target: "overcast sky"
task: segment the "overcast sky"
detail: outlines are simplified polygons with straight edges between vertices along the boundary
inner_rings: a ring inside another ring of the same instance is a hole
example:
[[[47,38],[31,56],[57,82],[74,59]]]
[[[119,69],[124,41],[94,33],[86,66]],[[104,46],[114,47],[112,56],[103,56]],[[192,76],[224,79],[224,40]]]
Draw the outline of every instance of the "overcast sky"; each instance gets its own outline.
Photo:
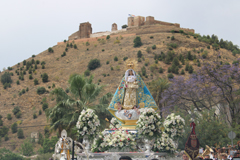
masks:
[[[236,45],[240,45],[240,0],[118,0],[120,1],[112,0],[1,0],[0,7],[0,55],[0,70],[16,64],[30,57],[34,54],[36,55],[50,47],[56,45],[58,42],[68,38],[68,36],[78,30],[80,23],[88,21],[92,24],[93,32],[106,31],[111,31],[111,23],[117,23],[119,29],[123,24],[127,24],[128,14],[147,16],[154,16],[156,20],[165,21],[175,23],[179,23],[181,27],[195,29],[195,33],[200,33],[201,35],[214,34],[223,39],[231,41]]]

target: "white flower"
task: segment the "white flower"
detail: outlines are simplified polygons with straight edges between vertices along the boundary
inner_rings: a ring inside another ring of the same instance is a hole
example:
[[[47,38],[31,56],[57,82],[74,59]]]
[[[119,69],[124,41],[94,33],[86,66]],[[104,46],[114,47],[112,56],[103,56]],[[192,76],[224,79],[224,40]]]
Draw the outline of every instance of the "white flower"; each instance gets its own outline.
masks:
[[[83,131],[87,131],[87,127],[85,127],[84,126]]]
[[[153,136],[153,132],[151,132],[150,131],[149,136]]]

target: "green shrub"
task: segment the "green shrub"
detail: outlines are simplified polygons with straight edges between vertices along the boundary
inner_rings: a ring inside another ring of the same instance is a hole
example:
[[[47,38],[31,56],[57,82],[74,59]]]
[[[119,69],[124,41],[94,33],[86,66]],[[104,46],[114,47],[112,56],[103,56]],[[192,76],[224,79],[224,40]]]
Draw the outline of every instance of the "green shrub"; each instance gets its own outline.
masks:
[[[26,90],[25,92],[25,89],[22,89],[21,93],[22,91],[22,94],[25,94]]]
[[[98,79],[98,82],[101,82],[101,79]]]
[[[0,126],[3,126],[3,122],[0,118]],[[1,138],[0,137],[0,139],[1,139]]]
[[[45,69],[45,65],[42,65],[42,69]]]
[[[30,74],[29,77],[30,80],[33,79],[32,74]]]
[[[155,63],[156,64],[158,64],[158,60],[156,58]]]
[[[37,117],[36,113],[33,114],[33,119],[36,119]]]
[[[199,61],[197,65],[199,67],[201,67],[201,63]]]
[[[18,128],[17,127],[17,123],[16,122],[12,124],[11,127],[12,133],[17,133]]]
[[[89,76],[90,74],[90,70],[88,68],[84,73],[85,76]]]
[[[8,141],[9,139],[8,135],[6,134],[4,137],[5,141]]]
[[[146,68],[143,66],[141,69],[142,75],[145,76],[146,76]]]
[[[183,30],[179,30],[179,33],[184,33],[184,31]]]
[[[87,46],[91,45],[90,44],[87,40],[86,45]]]
[[[150,35],[150,39],[153,39],[155,37],[151,36]]]
[[[146,51],[147,53],[151,53],[151,48],[149,47],[147,47]]]
[[[112,70],[114,70],[112,66],[111,69]]]
[[[16,83],[18,86],[20,84],[19,80],[17,80]]]
[[[43,103],[42,108],[44,112],[48,107],[48,103],[44,102],[46,103]]]
[[[69,88],[66,88],[65,92],[68,93],[69,93]]]
[[[68,50],[68,48],[65,48],[66,53]]]
[[[171,33],[175,33],[175,30],[171,30]]]
[[[207,58],[208,52],[206,51],[205,50],[202,54],[202,58],[204,59]]]
[[[167,39],[171,38],[169,37],[171,36],[167,36]]]
[[[42,113],[41,109],[40,111],[39,109],[39,115],[43,114]]]
[[[38,87],[37,90],[37,94],[40,94],[38,95],[43,94],[47,91],[46,90],[44,87]]]
[[[124,57],[123,60],[124,61],[128,59],[128,57]]]
[[[12,118],[11,114],[7,114],[7,119],[9,120],[13,119]]]
[[[153,44],[152,49],[156,49],[156,45],[154,45]]]
[[[168,45],[169,49],[172,48],[177,48],[179,46],[175,43],[171,43],[169,44]]]
[[[114,58],[114,61],[118,61],[118,57],[116,55]]]
[[[68,41],[65,39],[64,42],[65,43]]]
[[[24,60],[23,63],[23,65],[26,65],[26,60]]]
[[[32,58],[36,57],[34,56],[36,55],[32,55]]]
[[[70,45],[71,49],[73,46],[73,44],[71,42]]]
[[[48,74],[47,73],[43,73],[42,78],[42,82],[44,83],[48,82]]]
[[[185,67],[185,71],[188,71],[189,69],[189,64],[187,63]]]
[[[8,67],[8,70],[12,70],[13,68],[12,67]]]
[[[168,67],[168,73],[171,73],[172,72],[171,67]]]
[[[68,44],[67,42],[66,47],[69,47],[69,43]]]
[[[28,86],[26,89],[26,92],[30,91],[29,90]]]
[[[134,39],[134,47],[138,47],[142,46],[141,38],[138,36]]]
[[[183,69],[181,71],[182,76],[183,75],[185,74],[185,73]]]
[[[14,109],[12,111],[15,116],[19,111],[20,113],[20,108],[21,107],[18,106],[14,107]]]
[[[141,62],[142,61],[141,58],[138,58],[138,62]]]
[[[169,78],[167,79],[173,79],[174,77],[175,76],[171,73],[169,73],[167,77]]]
[[[55,51],[50,47],[49,46],[48,51],[49,53],[53,53]]]
[[[9,72],[5,72],[1,77],[1,81],[3,85],[7,83],[10,83],[8,84],[12,83],[11,74]]]
[[[60,56],[62,57],[66,56],[66,52],[62,52],[64,53]]]
[[[77,49],[77,45],[75,43],[73,47],[75,48],[73,49]]]
[[[192,74],[194,69],[193,68],[191,64],[188,69],[188,71],[191,75]]]
[[[16,115],[16,118],[21,118],[22,113],[20,112],[19,111]]]
[[[125,24],[126,25],[122,25],[122,29],[129,27]]]
[[[175,37],[173,36],[172,35],[171,40],[175,40]]]
[[[40,61],[38,60],[36,60],[36,64],[40,64]]]
[[[52,86],[52,88],[55,88],[55,83],[53,83]]]
[[[210,49],[210,46],[208,44],[207,49]]]
[[[110,39],[110,35],[109,34],[106,38],[106,39]]]
[[[140,58],[142,57],[142,52],[139,50],[137,54],[137,57]]]
[[[102,52],[106,51],[104,50],[106,49],[102,49]]]
[[[109,64],[109,61],[107,61],[106,64]]]
[[[100,60],[98,59],[94,59],[90,60],[90,62],[88,64],[88,68],[89,70],[93,70],[99,67],[100,67]]]
[[[18,129],[17,135],[19,139],[23,139],[24,138],[24,134],[22,129],[20,129],[22,128]]]
[[[34,81],[34,85],[38,85],[38,79],[35,78]]]
[[[189,60],[193,60],[193,55],[192,57],[191,51],[188,51],[187,56],[188,61]]]
[[[159,73],[163,73],[163,68],[161,66],[159,69]]]

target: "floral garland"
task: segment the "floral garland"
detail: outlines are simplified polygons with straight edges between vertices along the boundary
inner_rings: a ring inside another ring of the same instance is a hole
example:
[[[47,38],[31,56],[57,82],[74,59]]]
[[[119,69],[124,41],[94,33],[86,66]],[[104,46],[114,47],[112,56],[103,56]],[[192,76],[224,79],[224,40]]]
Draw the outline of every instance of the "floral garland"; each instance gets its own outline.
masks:
[[[185,120],[178,115],[176,115],[173,113],[169,115],[168,115],[163,124],[163,125],[165,129],[165,134],[166,132],[169,136],[170,137],[175,140],[183,136],[184,130]]]
[[[109,128],[111,129],[120,128],[120,124],[118,120],[116,118],[112,118],[110,122],[111,122]]]
[[[80,115],[76,124],[76,127],[78,131],[80,137],[87,136],[88,136],[89,139],[93,139],[99,132],[98,131],[100,124],[100,122],[97,115],[96,115],[92,109],[86,109],[88,110],[83,110]]]
[[[157,139],[154,143],[153,147],[153,151],[155,152],[159,151],[157,152],[171,152],[175,151],[176,147],[175,149],[174,141],[164,132],[162,133],[162,137],[158,138]]]
[[[137,145],[135,140],[135,136],[128,132],[129,131],[121,130],[116,130],[116,131],[109,134],[104,135],[103,133],[100,134],[98,138],[95,139],[93,144],[92,147],[92,152],[101,152],[108,151],[112,149],[114,149],[120,151],[126,149],[131,149],[129,150],[134,151],[138,148],[136,147]]]
[[[160,115],[157,114],[154,109],[150,108],[144,108],[140,109],[141,114],[138,121],[137,122],[136,128],[138,131],[138,135],[150,139],[155,138],[160,136],[162,132],[161,129],[161,119]]]

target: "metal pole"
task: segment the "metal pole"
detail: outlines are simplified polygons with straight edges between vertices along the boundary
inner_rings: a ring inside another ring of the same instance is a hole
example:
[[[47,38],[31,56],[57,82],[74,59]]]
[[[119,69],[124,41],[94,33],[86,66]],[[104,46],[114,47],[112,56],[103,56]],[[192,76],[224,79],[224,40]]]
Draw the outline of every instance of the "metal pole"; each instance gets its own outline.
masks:
[[[74,141],[73,139],[72,148],[72,160],[74,160]]]

